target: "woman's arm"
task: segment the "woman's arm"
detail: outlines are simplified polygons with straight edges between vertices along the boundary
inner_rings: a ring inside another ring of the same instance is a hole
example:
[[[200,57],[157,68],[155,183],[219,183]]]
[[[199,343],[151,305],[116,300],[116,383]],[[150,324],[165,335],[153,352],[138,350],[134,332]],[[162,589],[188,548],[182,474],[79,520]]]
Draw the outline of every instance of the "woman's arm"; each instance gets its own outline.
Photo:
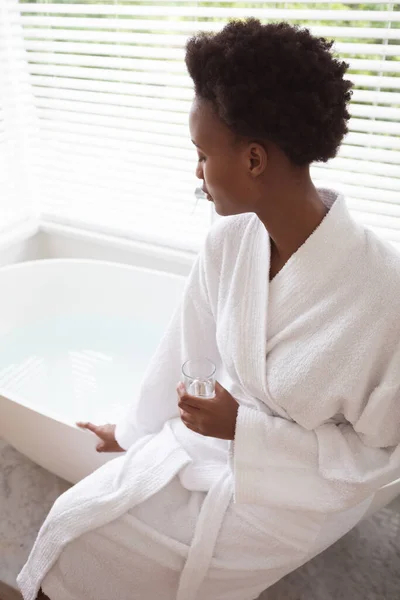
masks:
[[[216,344],[215,322],[209,300],[205,259],[205,251],[203,251],[196,260],[187,282],[181,304],[175,313],[145,374],[138,397],[134,401],[124,419],[117,424],[115,434],[116,440],[121,447],[128,449],[136,440],[145,435],[158,432],[168,420],[179,416],[176,394],[176,386],[182,377],[181,366],[188,358],[207,357],[219,366],[220,360]]]
[[[327,512],[341,510],[356,504],[385,484],[400,477],[400,350],[399,346],[378,387],[373,390],[356,422],[336,425],[332,423],[321,425],[311,432],[297,424],[278,417],[274,417],[243,406],[239,407],[233,451],[233,460],[235,475],[235,502],[275,505],[280,507]]]

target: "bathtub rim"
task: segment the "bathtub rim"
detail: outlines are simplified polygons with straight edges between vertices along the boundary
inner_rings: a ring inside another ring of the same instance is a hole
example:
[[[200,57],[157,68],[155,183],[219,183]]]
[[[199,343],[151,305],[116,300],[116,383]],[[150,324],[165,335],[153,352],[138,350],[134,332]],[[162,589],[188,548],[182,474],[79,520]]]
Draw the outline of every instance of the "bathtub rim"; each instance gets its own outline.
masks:
[[[17,263],[0,266],[0,277],[3,272],[7,272],[11,270],[19,270],[28,268],[36,268],[41,267],[47,264],[83,264],[110,267],[121,270],[132,271],[159,275],[166,279],[175,279],[184,280],[188,277],[184,275],[160,269],[127,264],[114,261],[108,261],[101,259],[75,258],[37,258]]]
[[[38,407],[33,406],[29,401],[27,401],[21,396],[17,393],[9,393],[5,388],[0,388],[0,400],[3,401],[3,400],[8,401],[27,409],[37,414],[42,415],[48,418],[58,422],[64,425],[70,426],[79,430],[86,431],[80,428],[79,428],[73,420],[66,417],[61,416],[61,414],[56,411],[48,410],[43,408],[39,410]]]

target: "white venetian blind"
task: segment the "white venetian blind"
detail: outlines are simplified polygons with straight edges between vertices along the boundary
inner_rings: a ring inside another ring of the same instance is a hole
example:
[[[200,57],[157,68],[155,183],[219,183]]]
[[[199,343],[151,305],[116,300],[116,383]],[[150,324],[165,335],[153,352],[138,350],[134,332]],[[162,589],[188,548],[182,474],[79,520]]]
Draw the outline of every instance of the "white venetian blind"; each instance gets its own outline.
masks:
[[[325,0],[291,3],[267,0],[236,3],[225,1],[158,0],[109,2],[94,0],[76,3],[62,1],[45,3],[20,3],[24,37],[34,94],[34,102],[40,121],[40,149],[32,158],[40,180],[43,215],[53,220],[126,234],[178,247],[197,248],[203,239],[211,218],[209,205],[200,200],[196,208],[193,200],[195,157],[188,135],[187,116],[192,96],[192,86],[184,66],[184,44],[189,35],[199,30],[218,31],[229,18],[255,16],[264,22],[282,20],[309,26],[313,33],[335,39],[337,52],[350,63],[350,76],[356,87],[351,108],[350,132],[337,158],[312,170],[316,180],[345,192],[356,217],[387,239],[400,245],[400,5],[379,0],[359,4],[352,0],[332,4]]]

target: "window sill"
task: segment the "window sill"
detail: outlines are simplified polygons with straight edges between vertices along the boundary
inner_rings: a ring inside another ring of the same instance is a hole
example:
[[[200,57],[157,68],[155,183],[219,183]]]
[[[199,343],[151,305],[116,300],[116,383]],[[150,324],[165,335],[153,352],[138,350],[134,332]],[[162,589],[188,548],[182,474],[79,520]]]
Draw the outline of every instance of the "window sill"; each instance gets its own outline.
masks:
[[[45,220],[31,220],[22,223],[0,237],[0,266],[31,260],[36,260],[52,258],[78,258],[110,261],[164,271],[182,275],[188,274],[196,256],[196,252],[187,252],[127,238],[99,233],[81,228],[58,224]]]

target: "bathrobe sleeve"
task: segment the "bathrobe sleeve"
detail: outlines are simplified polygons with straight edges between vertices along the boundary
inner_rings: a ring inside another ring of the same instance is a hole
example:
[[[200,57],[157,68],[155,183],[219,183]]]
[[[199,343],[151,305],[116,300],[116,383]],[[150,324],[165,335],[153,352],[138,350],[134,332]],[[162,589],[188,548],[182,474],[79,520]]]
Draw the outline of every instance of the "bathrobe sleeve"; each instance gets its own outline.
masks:
[[[235,440],[233,444],[233,461],[235,477],[235,502],[240,503],[249,503],[301,510],[314,510],[326,513],[345,509],[359,503],[380,487],[400,477],[400,344],[377,385],[358,412],[356,421],[337,425],[330,423],[323,424],[314,430],[307,430],[295,422],[266,414],[244,406],[239,407]],[[347,410],[345,406],[344,415],[348,420]]]
[[[147,368],[138,397],[134,400],[125,417],[116,426],[116,439],[122,448],[127,449],[142,436],[159,432],[167,420],[179,416],[178,402],[176,388],[178,383],[182,378],[182,365],[187,359],[203,356],[213,361],[218,367],[220,360],[216,344],[215,322],[209,299],[209,275],[205,257],[208,246],[207,241],[204,248],[197,258],[186,283],[182,300],[169,325],[152,360]]]

